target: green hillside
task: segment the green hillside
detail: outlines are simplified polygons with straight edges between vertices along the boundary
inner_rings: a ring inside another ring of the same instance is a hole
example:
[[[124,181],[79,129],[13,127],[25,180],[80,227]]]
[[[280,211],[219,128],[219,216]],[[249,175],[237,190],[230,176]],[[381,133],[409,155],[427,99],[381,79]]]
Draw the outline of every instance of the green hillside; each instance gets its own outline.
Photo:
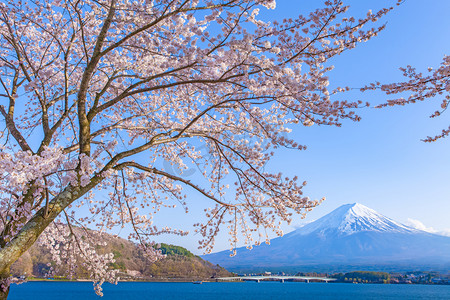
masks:
[[[120,269],[120,279],[139,280],[152,280],[181,279],[191,280],[206,279],[214,277],[227,276],[231,276],[231,273],[218,265],[214,265],[207,261],[193,254],[183,247],[161,243],[163,244],[158,245],[159,249],[167,257],[151,264],[144,256],[141,250],[133,243],[122,238],[102,233],[100,242],[106,242],[107,246],[97,247],[98,253],[114,253],[115,262],[109,266],[115,269]],[[23,254],[21,258],[12,266],[11,271],[12,275],[17,276],[23,275],[44,278],[48,271],[54,264],[47,249],[33,246],[30,250]],[[76,278],[88,278],[88,273],[79,265],[76,269]],[[65,266],[55,273],[56,276],[64,276],[64,269],[70,266]]]

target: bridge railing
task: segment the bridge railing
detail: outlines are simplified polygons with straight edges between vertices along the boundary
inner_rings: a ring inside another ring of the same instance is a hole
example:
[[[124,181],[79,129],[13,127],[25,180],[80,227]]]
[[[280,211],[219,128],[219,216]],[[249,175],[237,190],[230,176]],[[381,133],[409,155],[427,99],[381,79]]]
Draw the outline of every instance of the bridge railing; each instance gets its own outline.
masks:
[[[228,281],[237,281],[235,280],[244,281],[256,281],[258,282],[266,280],[275,280],[283,282],[287,280],[294,281],[303,281],[307,282],[314,281],[319,281],[326,282],[333,281],[337,280],[335,278],[321,277],[296,276],[278,276],[275,275],[271,276],[246,276],[228,277],[224,277],[216,278],[217,280]]]

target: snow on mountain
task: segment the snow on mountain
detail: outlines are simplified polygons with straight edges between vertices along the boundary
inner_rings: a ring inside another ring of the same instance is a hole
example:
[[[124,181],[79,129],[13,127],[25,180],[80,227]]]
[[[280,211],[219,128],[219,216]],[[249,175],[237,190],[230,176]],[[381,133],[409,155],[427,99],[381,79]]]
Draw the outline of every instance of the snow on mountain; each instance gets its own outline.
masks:
[[[393,220],[359,203],[358,203],[344,205],[323,217],[298,229],[290,234],[291,236],[300,235],[306,235],[314,232],[322,235],[335,233],[341,235],[349,235],[357,232],[366,231],[384,232],[407,233],[413,233],[419,230],[404,225]]]
[[[237,249],[237,255],[229,258],[230,251],[224,251],[207,255],[203,257],[212,263],[219,264],[232,271],[261,271],[265,270],[282,271],[305,269],[305,267],[323,271],[330,270],[373,269],[406,270],[429,268],[450,270],[450,237],[434,234],[399,223],[361,204],[355,203],[341,206],[332,212],[313,222],[307,224],[281,237],[273,239],[270,245],[263,244],[254,248],[250,251],[243,247]]]

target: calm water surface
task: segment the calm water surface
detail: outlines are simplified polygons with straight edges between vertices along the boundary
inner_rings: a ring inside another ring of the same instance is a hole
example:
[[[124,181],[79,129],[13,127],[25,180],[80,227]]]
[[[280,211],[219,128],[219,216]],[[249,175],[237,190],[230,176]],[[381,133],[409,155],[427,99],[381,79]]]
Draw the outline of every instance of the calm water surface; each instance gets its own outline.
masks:
[[[69,300],[80,299],[87,300],[91,299],[100,300],[151,299],[191,299],[195,300],[208,299],[220,300],[231,299],[256,299],[260,300],[269,299],[438,299],[450,300],[450,286],[412,285],[353,284],[328,283],[270,282],[254,283],[256,282],[212,283],[195,284],[189,283],[155,283],[133,282],[122,282],[117,285],[104,284],[104,298],[97,297],[92,288],[92,283],[86,282],[29,282],[19,285],[12,285],[8,300],[30,299],[37,300],[43,299],[48,300],[60,299]]]

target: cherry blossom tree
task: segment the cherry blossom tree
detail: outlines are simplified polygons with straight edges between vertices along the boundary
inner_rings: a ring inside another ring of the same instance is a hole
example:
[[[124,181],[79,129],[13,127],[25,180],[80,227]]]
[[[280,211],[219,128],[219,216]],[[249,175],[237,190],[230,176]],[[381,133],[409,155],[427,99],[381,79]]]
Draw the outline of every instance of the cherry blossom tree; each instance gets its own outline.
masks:
[[[333,67],[328,60],[376,35],[384,26],[362,27],[376,21],[391,9],[384,9],[357,19],[348,15],[346,6],[338,0],[328,1],[320,8],[307,15],[281,21],[265,21],[257,16],[261,9],[275,9],[274,0],[7,0],[0,3],[0,110],[2,117],[0,157],[0,273],[2,287],[0,299],[6,299],[9,288],[9,268],[35,241],[49,248],[56,265],[62,261],[73,265],[68,275],[75,274],[76,264],[81,263],[90,273],[97,292],[101,294],[101,282],[116,280],[115,272],[107,266],[113,259],[111,255],[96,253],[96,238],[87,228],[92,227],[109,232],[128,225],[132,230],[129,238],[139,243],[150,260],[158,259],[160,255],[151,242],[153,236],[161,233],[186,234],[184,230],[153,226],[151,216],[161,208],[173,206],[174,200],[187,210],[189,202],[185,191],[193,191],[212,202],[205,209],[205,221],[195,225],[202,238],[199,246],[210,252],[220,227],[228,227],[232,250],[241,235],[249,246],[268,240],[267,230],[281,235],[280,222],[290,222],[294,213],[303,215],[320,202],[303,196],[302,187],[306,184],[278,173],[267,172],[264,167],[273,155],[273,149],[281,147],[302,149],[306,147],[287,137],[292,126],[331,125],[339,126],[342,119],[360,120],[353,109],[364,105],[360,102],[336,101],[330,98],[344,89],[330,89],[327,74]],[[190,181],[181,174],[175,175],[160,167],[162,160],[182,171],[195,166],[201,175]],[[94,197],[95,193],[105,195],[109,197]]]
[[[434,118],[440,116],[448,108],[450,101],[450,56],[444,56],[443,60],[437,69],[429,68],[427,74],[420,73],[413,67],[409,65],[404,68],[400,68],[407,80],[402,82],[388,84],[374,83],[361,89],[362,91],[373,90],[380,90],[384,92],[388,95],[393,95],[400,94],[400,97],[389,100],[385,103],[377,106],[379,108],[390,106],[404,105],[441,97],[440,107],[429,117]],[[441,138],[444,138],[450,135],[450,127],[443,129],[438,135],[430,136],[422,140],[425,142],[433,142]],[[402,96],[409,94],[406,98]]]

